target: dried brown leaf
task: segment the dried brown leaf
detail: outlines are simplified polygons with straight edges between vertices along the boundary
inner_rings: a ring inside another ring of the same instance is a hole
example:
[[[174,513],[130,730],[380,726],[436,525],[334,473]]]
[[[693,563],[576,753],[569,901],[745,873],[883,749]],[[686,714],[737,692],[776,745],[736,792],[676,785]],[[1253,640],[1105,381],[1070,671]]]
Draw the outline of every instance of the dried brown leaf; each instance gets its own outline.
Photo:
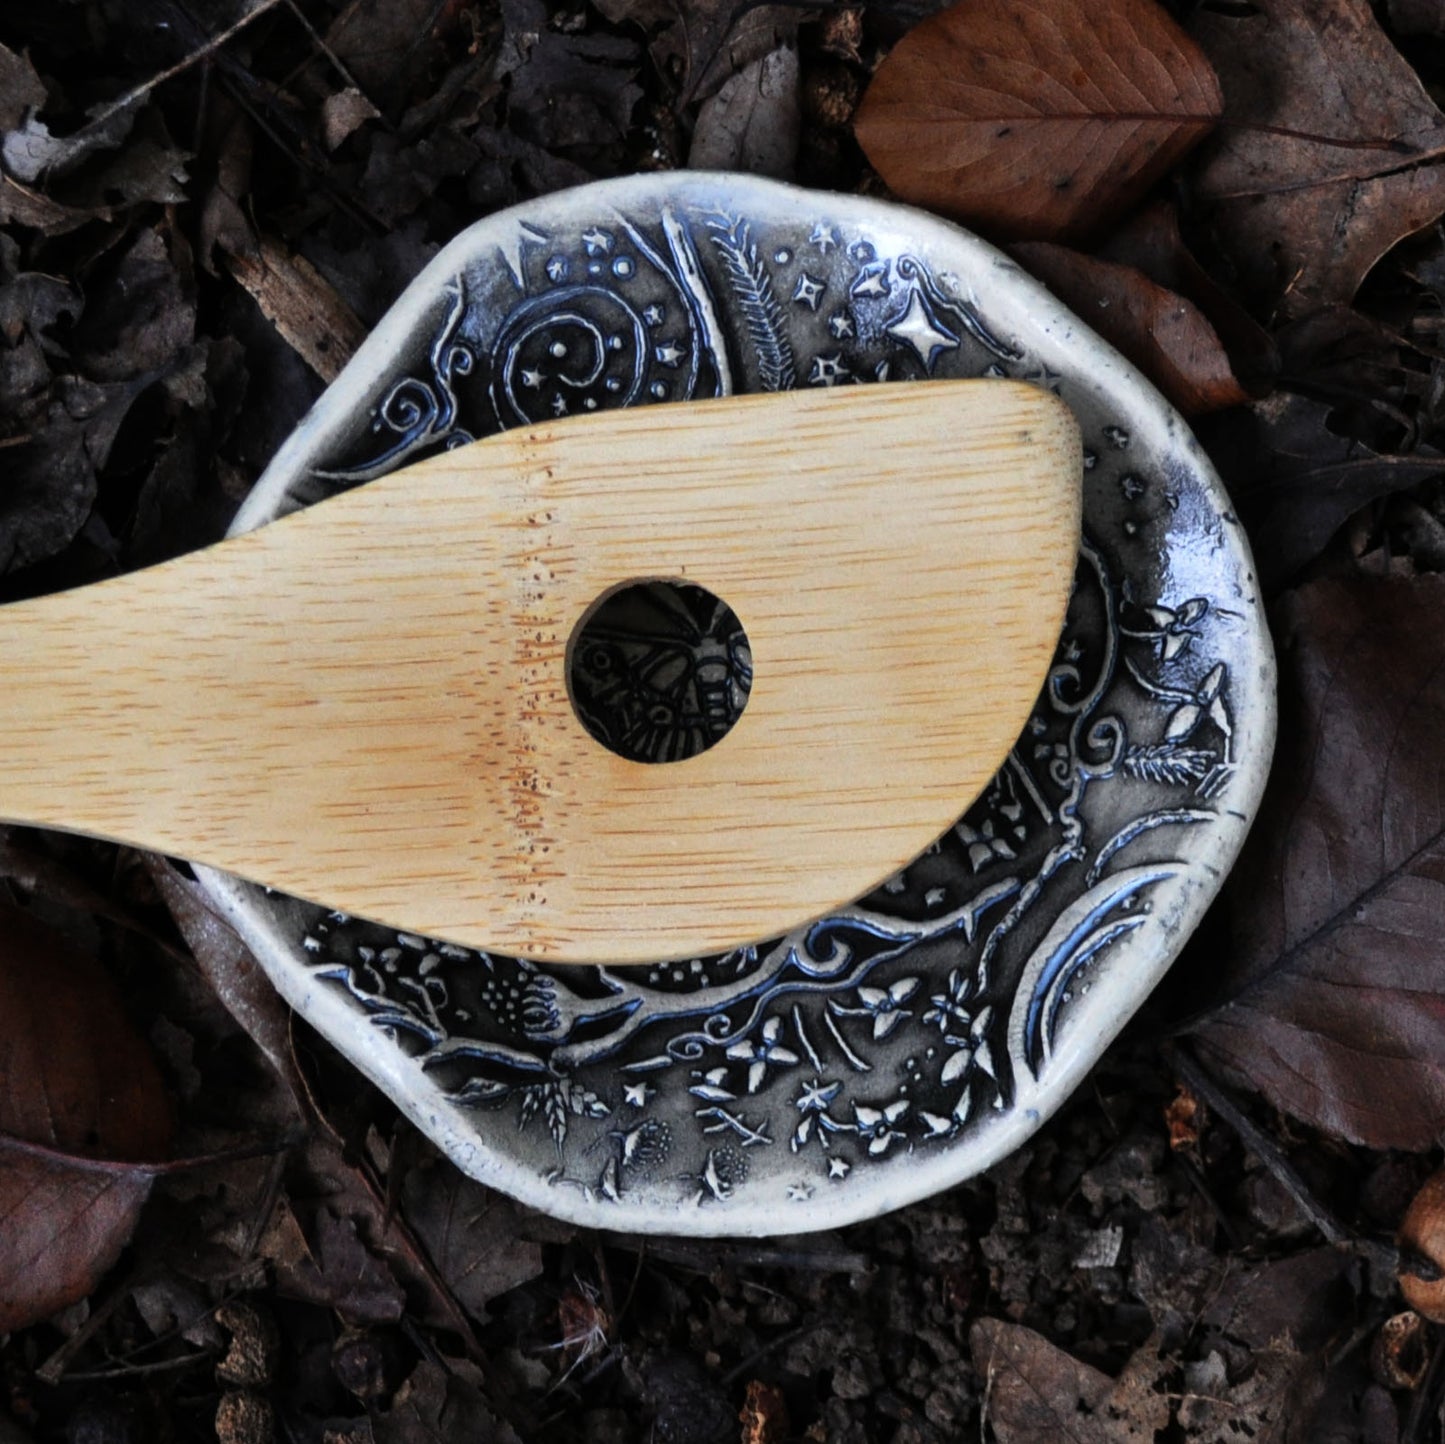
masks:
[[[1153,282],[1139,269],[1090,256],[1049,242],[1028,242],[1014,246],[1011,253],[1061,300],[1131,361],[1186,415],[1195,415],[1247,402],[1248,395],[1235,376],[1219,336],[1199,309],[1184,297]]]
[[[1424,448],[1408,455],[1381,454],[1354,437],[1339,434],[1329,427],[1333,406],[1301,395],[1283,393],[1229,416],[1210,438],[1210,451],[1248,525],[1262,581],[1271,593],[1289,583],[1301,568],[1319,556],[1347,519],[1369,504],[1445,471],[1445,457]]]
[[[275,1255],[278,1289],[286,1296],[332,1308],[346,1323],[356,1326],[395,1323],[403,1316],[405,1293],[384,1263],[370,1252],[358,1234],[356,1221],[322,1208],[316,1212],[312,1237],[304,1254],[287,1263],[284,1254]]]
[[[389,1411],[372,1415],[374,1444],[453,1444],[459,1440],[485,1440],[500,1444],[518,1444],[518,1434],[498,1417],[485,1397],[477,1372],[458,1360],[445,1370],[439,1363],[423,1360],[398,1391]]]
[[[801,12],[787,5],[753,4],[738,0],[691,0],[683,5],[676,0],[596,0],[596,8],[613,24],[635,26],[651,35],[650,50],[655,67],[679,88],[679,106],[711,96],[725,81],[779,46],[796,39]]]
[[[687,163],[694,169],[742,171],[787,180],[794,179],[800,128],[799,63],[796,49],[783,46],[743,68],[726,82],[699,110]]]
[[[969,1333],[974,1369],[983,1379],[985,1412],[998,1444],[1034,1444],[1040,1440],[1067,1440],[1071,1444],[1145,1444],[1170,1423],[1171,1406],[1158,1384],[1170,1366],[1159,1359],[1157,1347],[1151,1342],[1138,1349],[1117,1381],[1065,1352],[1029,1328],[992,1319],[979,1319]]]
[[[891,53],[874,77],[855,121],[857,140],[896,194],[1007,238],[1063,240],[1112,223],[1213,128],[1222,110],[1218,84],[1202,52],[1154,0],[1022,0],[963,0],[917,26]]]
[[[0,43],[0,133],[8,132],[22,123],[27,112],[43,105],[47,98],[46,90],[28,57],[17,53]]]
[[[328,150],[335,150],[351,135],[368,121],[379,118],[380,113],[368,98],[356,87],[349,87],[329,96],[322,107],[323,140]]]
[[[57,236],[74,230],[96,219],[110,219],[109,208],[86,208],[66,205],[45,196],[5,174],[0,174],[0,225],[18,225],[33,228],[48,236]]]
[[[253,955],[224,919],[200,884],[179,874],[164,858],[150,854],[146,858],[147,869],[201,971],[228,1012],[264,1054],[300,1107],[305,1097],[305,1087],[296,1064],[290,1037],[290,1013]]]
[[[25,1326],[86,1295],[115,1260],[130,1235],[153,1180],[145,1165],[163,1158],[170,1140],[171,1116],[161,1077],[147,1048],[130,1027],[112,981],[96,963],[23,912],[9,907],[0,912],[0,1140],[0,1241],[0,1332]]]
[[[1312,583],[1286,597],[1276,627],[1282,660],[1280,743],[1274,776],[1228,898],[1237,940],[1229,998],[1195,1026],[1197,1038],[1214,1062],[1256,1087],[1276,1106],[1345,1138],[1377,1148],[1426,1149],[1436,1144],[1445,1128],[1445,946],[1439,922],[1445,898],[1445,576],[1407,579],[1355,576]]]
[[[486,1321],[489,1301],[541,1274],[543,1264],[541,1246],[519,1233],[525,1215],[518,1205],[462,1174],[449,1164],[419,1165],[408,1170],[402,1184],[402,1212],[456,1299],[478,1320]]]
[[[1213,202],[1211,223],[1248,293],[1293,315],[1325,301],[1349,302],[1374,263],[1402,238],[1434,221],[1445,209],[1445,118],[1376,22],[1368,0],[1259,0],[1247,7],[1197,7],[1189,27],[1220,75],[1229,120],[1202,158],[1196,181],[1201,198]]]

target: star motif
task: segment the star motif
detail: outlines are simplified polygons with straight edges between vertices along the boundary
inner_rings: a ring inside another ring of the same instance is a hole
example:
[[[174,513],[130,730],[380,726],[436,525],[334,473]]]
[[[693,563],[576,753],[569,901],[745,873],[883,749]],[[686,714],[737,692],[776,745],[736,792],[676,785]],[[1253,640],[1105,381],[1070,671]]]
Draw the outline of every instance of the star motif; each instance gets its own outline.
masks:
[[[1028,374],[1023,378],[1042,388],[1057,394],[1062,377],[1045,364],[1041,362],[1039,366],[1034,372]]]
[[[818,221],[809,237],[809,242],[814,245],[825,255],[839,244],[836,230],[833,227]]]
[[[582,240],[588,254],[593,257],[606,255],[611,251],[613,244],[613,236],[605,230],[594,226],[582,234]]]
[[[828,1177],[833,1180],[843,1180],[851,1170],[851,1165],[845,1160],[836,1156],[829,1159],[828,1166]]]
[[[551,408],[554,415],[559,417],[567,414],[569,409],[565,398],[559,393],[554,396],[551,404]]]
[[[850,339],[855,333],[852,317],[845,311],[840,311],[831,316],[828,323],[830,332],[835,339]]]
[[[911,290],[908,306],[902,315],[886,328],[888,336],[913,348],[927,373],[932,373],[938,354],[957,348],[960,344],[957,337],[939,325],[928,301],[921,290],[915,287]]]
[[[810,310],[816,311],[821,297],[826,289],[824,282],[804,272],[800,275],[792,299],[796,303],[808,306]]]
[[[788,1184],[788,1197],[791,1202],[806,1202],[811,1199],[813,1192],[812,1184],[805,1182]]]
[[[543,373],[534,369],[524,369],[521,373],[520,378],[523,386],[530,389],[535,389],[539,388],[544,378]]]
[[[657,326],[662,323],[665,313],[663,306],[657,303],[651,303],[643,310],[642,315],[645,322],[650,326]]]
[[[626,1104],[635,1108],[643,1108],[656,1091],[654,1086],[645,1082],[637,1082],[624,1085],[624,1099]]]
[[[866,265],[861,270],[850,291],[850,295],[856,298],[885,297],[891,290],[887,278],[888,264],[885,262]]]
[[[676,368],[686,353],[676,345],[674,341],[670,340],[655,348],[655,354],[658,362],[672,368]]]
[[[814,358],[812,369],[808,379],[810,385],[820,385],[831,387],[852,375],[843,361],[840,352],[831,357],[818,356]]]
[[[553,256],[547,262],[545,267],[546,273],[552,282],[559,283],[567,277],[568,267],[566,259],[560,256]]]

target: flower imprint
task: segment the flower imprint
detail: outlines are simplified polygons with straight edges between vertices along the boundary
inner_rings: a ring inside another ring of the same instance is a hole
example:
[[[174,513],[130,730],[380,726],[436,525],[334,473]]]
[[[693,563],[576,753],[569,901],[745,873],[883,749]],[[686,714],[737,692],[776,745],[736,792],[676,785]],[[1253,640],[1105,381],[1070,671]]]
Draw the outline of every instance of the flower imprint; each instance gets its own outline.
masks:
[[[844,1007],[835,1000],[830,1000],[829,1007],[837,1016],[868,1016],[873,1018],[872,1037],[875,1042],[888,1037],[904,1019],[912,1016],[912,1011],[901,1006],[918,990],[921,981],[916,977],[907,977],[896,981],[885,990],[861,985],[857,990],[859,1007]]]
[[[855,1127],[860,1137],[868,1140],[868,1153],[872,1156],[878,1156],[886,1152],[894,1141],[906,1141],[907,1135],[894,1127],[908,1112],[911,1105],[907,1100],[898,1100],[880,1110],[854,1103]]]
[[[747,1091],[750,1095],[756,1093],[764,1081],[769,1067],[786,1067],[796,1065],[799,1060],[798,1055],[780,1043],[783,1020],[775,1015],[766,1021],[757,1040],[743,1040],[728,1047],[726,1055],[729,1059],[748,1062]]]

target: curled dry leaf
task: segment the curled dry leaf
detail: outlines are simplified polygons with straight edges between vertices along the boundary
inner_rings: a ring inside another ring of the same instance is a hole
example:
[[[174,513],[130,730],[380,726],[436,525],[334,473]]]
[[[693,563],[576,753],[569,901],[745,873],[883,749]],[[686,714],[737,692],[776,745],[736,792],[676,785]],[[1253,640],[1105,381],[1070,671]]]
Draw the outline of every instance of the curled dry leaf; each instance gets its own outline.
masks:
[[[1219,73],[1230,123],[1211,144],[1197,175],[1197,193],[1212,206],[1211,225],[1248,291],[1261,303],[1280,302],[1286,314],[1298,314],[1322,302],[1351,300],[1370,267],[1399,240],[1434,221],[1445,209],[1445,117],[1374,18],[1368,0],[1259,0],[1247,6],[1199,6],[1190,28]]]
[[[1204,55],[1155,0],[963,0],[925,21],[900,42],[874,76],[855,122],[857,138],[872,163],[897,195],[1010,239],[1072,238],[1118,221],[1120,215],[1210,131],[1222,112],[1219,86]]]
[[[160,1075],[146,1046],[129,1025],[113,984],[99,965],[20,910],[0,909],[0,1205],[0,1332],[23,1327],[89,1294],[129,1239],[152,1182],[151,1165],[165,1156],[171,1133],[171,1113]]]
[[[1250,398],[1235,376],[1219,336],[1200,310],[1186,298],[1155,283],[1139,269],[1091,256],[1050,242],[1026,242],[1010,248],[1015,257],[1073,311],[1134,364],[1161,390],[1167,399],[1185,415],[1196,415],[1241,404]]]
[[[1236,940],[1235,965],[1218,1006],[1195,1024],[1196,1037],[1214,1061],[1264,1093],[1273,1105],[1351,1141],[1375,1148],[1427,1149],[1445,1131],[1445,945],[1439,923],[1445,898],[1445,576],[1391,579],[1355,575],[1311,584],[1287,596],[1275,620],[1282,662],[1280,740],[1275,770],[1251,839],[1227,894]]]

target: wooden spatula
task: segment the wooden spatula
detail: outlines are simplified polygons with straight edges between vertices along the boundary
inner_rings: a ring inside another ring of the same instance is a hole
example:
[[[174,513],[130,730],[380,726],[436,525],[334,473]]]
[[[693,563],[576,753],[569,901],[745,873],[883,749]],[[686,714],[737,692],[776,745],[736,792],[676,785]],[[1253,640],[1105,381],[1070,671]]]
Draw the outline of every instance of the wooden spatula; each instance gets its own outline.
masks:
[[[1061,627],[1080,530],[1080,442],[1071,413],[1053,396],[1017,382],[977,381],[865,387],[626,410],[513,431],[445,453],[251,533],[143,572],[0,609],[0,817],[112,838],[203,862],[341,910],[473,947],[561,962],[647,961],[719,951],[783,932],[873,889],[955,821],[1006,757],[1040,689]],[[682,762],[654,766],[617,757],[584,731],[568,696],[568,644],[597,598],[639,578],[698,582],[730,604],[750,638],[755,680],[745,712],[716,747]]]

